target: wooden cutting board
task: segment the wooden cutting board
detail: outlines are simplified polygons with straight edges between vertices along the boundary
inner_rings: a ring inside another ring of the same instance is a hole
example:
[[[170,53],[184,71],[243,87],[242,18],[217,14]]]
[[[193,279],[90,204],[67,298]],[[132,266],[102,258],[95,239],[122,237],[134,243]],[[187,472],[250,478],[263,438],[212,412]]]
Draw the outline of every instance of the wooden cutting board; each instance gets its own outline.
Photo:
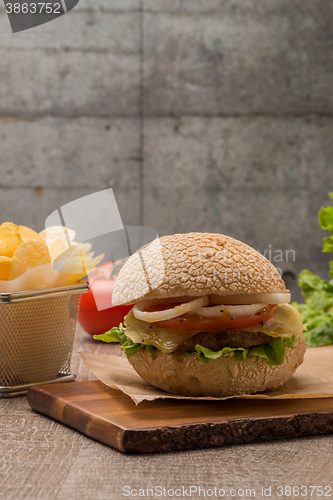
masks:
[[[87,381],[37,386],[30,389],[28,393],[28,402],[33,409],[65,424],[94,439],[125,453],[143,453],[193,449],[280,439],[286,439],[333,433],[333,398],[293,400],[248,400],[198,401],[161,399],[151,402],[145,401],[136,406],[131,399],[120,391],[109,388],[100,381]]]

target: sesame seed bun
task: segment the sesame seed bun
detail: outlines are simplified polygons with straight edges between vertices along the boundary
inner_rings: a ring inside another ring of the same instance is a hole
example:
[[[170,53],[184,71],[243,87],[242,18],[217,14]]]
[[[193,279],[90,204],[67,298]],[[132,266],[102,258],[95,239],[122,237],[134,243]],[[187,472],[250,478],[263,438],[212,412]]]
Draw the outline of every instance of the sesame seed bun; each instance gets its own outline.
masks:
[[[270,293],[287,293],[285,285],[276,268],[261,254],[249,246],[228,236],[209,233],[190,233],[161,237],[132,255],[120,271],[113,292],[113,305],[137,303],[149,299],[165,299],[175,297],[213,295],[244,295]],[[154,386],[169,392],[187,396],[222,397],[252,393],[277,388],[287,381],[302,362],[306,347],[304,337],[301,332],[295,349],[285,347],[285,355],[283,364],[276,366],[270,366],[265,359],[258,356],[251,356],[242,361],[236,361],[233,356],[211,359],[207,364],[200,361],[196,355],[188,356],[183,352],[176,350],[170,354],[159,351],[153,355],[145,349],[141,349],[127,358],[137,373]],[[241,335],[251,335],[245,331]]]
[[[273,390],[283,385],[293,374],[302,362],[306,348],[305,340],[303,334],[299,338],[295,349],[286,348],[283,365],[273,366],[268,365],[263,358],[252,356],[239,363],[232,357],[222,357],[210,361],[206,364],[201,362],[197,356],[187,356],[180,354],[168,354],[160,352],[154,355],[149,354],[148,351],[142,349],[128,359],[139,375],[152,385],[168,392],[193,397],[225,397],[259,392],[267,390]]]
[[[117,279],[113,293],[113,305],[132,304],[147,299],[159,299],[184,296],[200,296],[208,294],[230,295],[274,292],[283,293],[287,291],[278,271],[264,256],[249,246],[233,238],[223,235],[208,233],[189,233],[161,237],[131,256],[121,270]]]

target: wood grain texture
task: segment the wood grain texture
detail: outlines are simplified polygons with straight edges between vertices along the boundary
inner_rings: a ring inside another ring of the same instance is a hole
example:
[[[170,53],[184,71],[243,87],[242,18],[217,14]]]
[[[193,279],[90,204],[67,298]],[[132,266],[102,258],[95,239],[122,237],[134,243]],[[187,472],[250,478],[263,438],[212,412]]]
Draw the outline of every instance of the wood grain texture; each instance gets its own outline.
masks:
[[[32,411],[25,396],[8,400],[0,399],[0,440],[1,444],[0,465],[0,500],[119,500],[123,497],[123,487],[148,489],[159,485],[168,488],[188,487],[194,484],[206,488],[255,488],[257,498],[261,498],[261,487],[272,487],[272,498],[277,500],[276,489],[279,485],[333,485],[333,435],[245,444],[230,446],[144,455],[139,454],[124,454],[87,437],[54,420]],[[95,379],[94,375],[84,366],[78,351],[117,353],[118,347],[96,342],[78,327],[75,342],[72,367],[79,381]]]
[[[33,409],[62,422],[86,435],[123,452],[130,453],[149,453],[203,448],[300,437],[333,433],[333,398],[306,400],[278,400],[274,401],[252,400],[206,401],[159,400],[151,402],[145,401],[136,407],[130,398],[119,391],[109,388],[99,381],[89,381],[39,386],[29,389],[28,401]]]

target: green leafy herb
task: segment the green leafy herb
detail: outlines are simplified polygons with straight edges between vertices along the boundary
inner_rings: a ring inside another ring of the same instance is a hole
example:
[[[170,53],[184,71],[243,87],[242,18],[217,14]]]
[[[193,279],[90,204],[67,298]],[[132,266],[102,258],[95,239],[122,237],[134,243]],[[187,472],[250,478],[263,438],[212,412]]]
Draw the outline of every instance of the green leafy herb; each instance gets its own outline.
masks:
[[[248,349],[242,348],[232,348],[226,347],[219,351],[214,351],[210,349],[197,344],[195,348],[196,353],[192,353],[192,355],[197,354],[200,361],[208,364],[209,360],[221,358],[219,357],[224,356],[230,355],[234,356],[237,361],[244,361],[247,355]]]
[[[158,348],[157,348],[154,346],[150,345],[146,345],[146,350],[150,353],[148,354],[154,355],[158,352]]]
[[[306,340],[308,346],[323,346],[333,344],[333,315],[316,309],[308,304],[293,304],[299,311],[302,317],[303,322],[306,326],[306,330],[304,333]]]
[[[302,304],[292,303],[299,311],[306,326],[305,336],[308,346],[321,346],[333,344],[333,280],[326,281],[315,275],[308,270],[303,270],[299,276],[299,284],[302,288],[302,293],[306,303]],[[323,252],[328,252],[333,253],[333,205],[325,208],[321,208],[318,215],[319,223],[321,228],[329,231],[332,235],[323,239]],[[333,278],[333,261],[329,262],[329,277]],[[333,200],[333,192],[329,195]]]
[[[139,350],[142,348],[146,348],[151,355],[156,354],[157,350],[154,346],[146,346],[140,343],[134,343],[130,338],[126,336],[124,327],[121,323],[118,327],[114,327],[109,331],[103,334],[99,335],[94,335],[95,340],[101,340],[108,343],[115,342],[119,342],[121,346],[121,349],[125,350],[127,356],[131,356],[135,354]]]
[[[119,342],[122,346],[128,339],[128,338],[125,333],[125,329],[122,323],[120,323],[119,327],[114,327],[109,331],[103,334],[98,335],[94,335],[94,339],[109,343],[114,342]]]
[[[196,354],[201,362],[206,363],[210,360],[229,355],[234,357],[236,361],[243,361],[250,356],[258,356],[264,358],[269,365],[274,366],[282,364],[285,352],[285,347],[289,347],[293,350],[296,346],[297,336],[278,338],[273,340],[266,344],[252,347],[248,349],[242,348],[232,348],[226,347],[219,351],[214,351],[196,344],[194,353],[188,353],[189,357]],[[142,344],[133,342],[130,338],[126,336],[124,327],[121,323],[118,328],[114,327],[110,331],[100,335],[95,335],[94,338],[106,342],[120,342],[121,348],[125,350],[127,356],[132,356],[141,349],[146,349],[151,355],[155,355],[159,351],[155,346]]]
[[[299,284],[302,288],[303,295],[308,305],[319,311],[330,312],[333,306],[333,285],[331,282],[327,282],[323,280],[306,269],[300,273],[299,278]]]
[[[222,356],[233,355],[236,361],[244,361],[247,357],[254,356],[265,358],[265,361],[271,366],[281,365],[283,363],[285,352],[285,346],[292,349],[296,348],[297,336],[291,337],[283,337],[277,338],[267,343],[252,347],[247,349],[243,348],[232,348],[226,347],[219,351],[213,351],[207,348],[197,345],[195,347],[199,360],[207,364],[211,359],[217,359]]]

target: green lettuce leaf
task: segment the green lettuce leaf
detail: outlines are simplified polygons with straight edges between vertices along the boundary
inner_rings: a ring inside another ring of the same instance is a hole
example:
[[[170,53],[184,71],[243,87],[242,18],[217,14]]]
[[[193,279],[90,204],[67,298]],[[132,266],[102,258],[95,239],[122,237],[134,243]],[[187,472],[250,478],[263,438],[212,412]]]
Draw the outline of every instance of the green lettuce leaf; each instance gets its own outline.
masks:
[[[321,208],[318,215],[320,227],[323,229],[327,230],[333,235],[333,205],[325,208]],[[330,237],[325,237],[323,240],[323,252],[328,252],[333,253],[333,236]],[[330,277],[333,278],[333,261],[330,261]],[[333,200],[333,191],[329,195]]]
[[[226,347],[219,351],[213,351],[208,348],[201,346],[198,344],[194,347],[200,361],[204,363],[208,363],[212,359],[217,359],[223,355],[227,355],[233,353],[233,355],[237,361],[244,361],[246,357],[248,349],[242,348],[232,348]],[[196,353],[189,353],[190,356]]]
[[[197,355],[200,361],[207,364],[211,359],[217,359],[222,356],[233,355],[236,361],[243,361],[250,356],[258,356],[264,358],[269,365],[274,366],[282,364],[284,359],[285,347],[289,347],[293,349],[296,347],[297,336],[274,339],[268,343],[252,347],[248,349],[244,348],[232,348],[226,347],[219,351],[214,351],[196,344],[194,353],[187,353],[188,356]],[[97,340],[101,340],[108,343],[117,342],[121,343],[121,349],[125,350],[127,356],[132,356],[141,349],[146,349],[151,355],[155,355],[159,351],[155,346],[136,343],[126,336],[124,327],[121,323],[118,328],[114,327],[109,331],[103,334],[93,336]]]
[[[109,331],[99,335],[94,335],[93,338],[97,340],[101,340],[108,343],[115,342],[119,342],[122,346],[128,339],[128,338],[125,333],[125,329],[122,323],[120,323],[119,327],[114,327]]]
[[[285,352],[285,346],[295,350],[298,336],[294,336],[292,337],[283,337],[277,338],[265,344],[257,346],[251,347],[248,352],[247,356],[253,356],[253,355],[265,358],[267,363],[271,366],[275,366],[280,365],[283,363]]]
[[[331,282],[327,282],[323,280],[319,277],[315,275],[308,270],[305,270],[300,273],[299,278],[299,284],[303,290],[303,295],[308,305],[319,311],[329,311],[333,306],[333,285]]]
[[[323,240],[323,252],[329,253],[333,253],[333,236],[329,237],[325,237]]]
[[[95,340],[101,340],[108,343],[115,342],[119,342],[121,346],[121,349],[125,350],[127,356],[131,356],[135,354],[139,350],[145,347],[152,355],[156,353],[158,349],[153,346],[145,346],[140,343],[134,343],[130,338],[126,336],[124,327],[121,323],[118,327],[114,327],[109,331],[103,334],[99,335],[94,335]]]
[[[306,326],[306,330],[304,333],[305,338],[308,346],[323,346],[333,344],[333,314],[329,314],[323,311],[320,311],[312,307],[308,304],[293,304],[301,314],[303,322]]]
[[[219,351],[214,351],[196,344],[195,349],[198,355],[199,360],[204,363],[208,363],[210,359],[216,359],[224,355],[233,355],[236,361],[244,361],[247,357],[254,356],[265,358],[265,361],[271,366],[281,365],[283,363],[285,352],[285,347],[295,349],[298,336],[291,337],[283,337],[277,338],[267,343],[252,347],[248,349],[244,348],[231,348],[227,347]]]
[[[303,322],[306,326],[305,337],[306,341],[309,346],[321,346],[333,344],[333,261],[329,262],[329,275],[331,279],[329,281],[325,281],[308,270],[302,271],[299,276],[299,284],[302,288],[302,293],[306,303],[304,304],[293,304],[301,314]],[[328,252],[333,253],[333,206],[320,209],[318,215],[319,224],[322,229],[329,231],[332,235],[323,239],[323,252]],[[333,191],[329,195],[333,200]]]
[[[141,349],[142,345],[143,344],[137,343],[132,343],[134,342],[130,339],[128,339],[121,347],[121,349],[124,349],[127,355],[127,356],[131,356],[135,354],[137,351]]]
[[[145,347],[148,352],[152,355],[154,355],[158,352],[158,348],[157,348],[154,346],[150,345],[146,345]]]
[[[321,228],[327,230],[333,234],[333,206],[328,206],[330,207],[322,208],[320,209],[318,215],[319,223]],[[333,193],[330,193],[330,196],[333,200]]]

